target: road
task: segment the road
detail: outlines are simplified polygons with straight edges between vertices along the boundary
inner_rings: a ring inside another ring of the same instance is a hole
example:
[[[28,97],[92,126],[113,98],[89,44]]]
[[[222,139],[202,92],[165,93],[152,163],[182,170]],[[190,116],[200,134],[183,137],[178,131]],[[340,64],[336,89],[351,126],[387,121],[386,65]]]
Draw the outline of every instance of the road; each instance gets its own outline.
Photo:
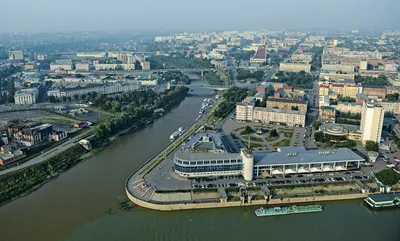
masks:
[[[316,79],[314,82],[312,91],[308,94],[309,105],[310,107],[308,112],[307,113],[306,124],[303,143],[306,148],[318,148],[314,140],[314,134],[315,130],[312,126],[313,121],[317,120],[318,118],[319,93],[318,82],[318,77],[316,77]],[[318,76],[317,73],[315,76]]]
[[[48,151],[43,153],[36,157],[31,159],[28,161],[20,165],[4,170],[0,172],[0,176],[5,174],[25,168],[29,167],[29,166],[37,164],[47,160],[72,147],[76,145],[78,145],[78,141],[82,139],[83,137],[93,133],[93,129],[88,129],[88,130],[68,140],[62,144]],[[89,138],[93,136],[93,135],[90,136],[86,138]]]

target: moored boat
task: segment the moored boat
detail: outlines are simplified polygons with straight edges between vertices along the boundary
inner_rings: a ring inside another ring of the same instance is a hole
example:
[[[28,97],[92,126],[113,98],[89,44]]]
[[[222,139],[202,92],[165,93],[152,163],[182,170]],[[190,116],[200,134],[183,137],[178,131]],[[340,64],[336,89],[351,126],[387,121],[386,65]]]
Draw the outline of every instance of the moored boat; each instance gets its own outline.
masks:
[[[294,205],[292,206],[284,207],[264,208],[260,208],[255,210],[256,217],[257,216],[274,216],[292,214],[306,213],[317,212],[323,211],[322,205],[314,205],[298,206]]]

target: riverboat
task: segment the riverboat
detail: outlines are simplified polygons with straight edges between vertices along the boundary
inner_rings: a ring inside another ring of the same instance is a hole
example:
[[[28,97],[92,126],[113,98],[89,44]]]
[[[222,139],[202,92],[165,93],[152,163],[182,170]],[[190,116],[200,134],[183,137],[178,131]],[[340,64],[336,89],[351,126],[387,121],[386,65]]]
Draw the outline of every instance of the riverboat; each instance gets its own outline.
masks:
[[[292,206],[284,207],[264,208],[260,208],[255,210],[256,217],[257,216],[276,216],[280,215],[297,214],[304,213],[319,212],[323,211],[322,205],[316,205],[298,206],[294,205]]]
[[[180,136],[183,132],[183,128],[181,126],[179,129],[170,135],[170,140],[174,140]]]

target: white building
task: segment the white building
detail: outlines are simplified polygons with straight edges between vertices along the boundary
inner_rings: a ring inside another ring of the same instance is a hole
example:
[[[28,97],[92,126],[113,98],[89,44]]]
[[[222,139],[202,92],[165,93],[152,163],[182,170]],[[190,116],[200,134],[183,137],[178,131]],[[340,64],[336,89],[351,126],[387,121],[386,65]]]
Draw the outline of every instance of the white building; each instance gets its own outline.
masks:
[[[400,66],[395,63],[386,63],[384,66],[384,71],[387,72],[398,72],[399,67]]]
[[[75,65],[75,69],[79,71],[88,71],[90,70],[90,66],[89,63],[76,63]]]
[[[102,52],[97,53],[95,52],[83,52],[81,53],[77,53],[76,55],[77,57],[86,58],[104,58],[106,55],[106,53]]]
[[[23,60],[24,58],[24,54],[22,50],[10,50],[8,53],[9,60]]]
[[[35,104],[38,96],[38,90],[36,89],[23,89],[15,92],[14,97],[15,104],[19,105],[30,104]]]
[[[360,65],[359,69],[362,70],[367,70],[368,68],[368,61],[360,61]]]
[[[380,106],[373,102],[366,102],[366,100],[363,104],[362,112],[361,125],[360,131],[362,132],[362,141],[365,145],[366,141],[373,141],[379,143],[381,138],[383,124],[384,116],[384,107]]]
[[[101,64],[95,63],[94,66],[95,70],[134,70],[135,68],[135,64]]]
[[[73,69],[73,65],[71,64],[63,64],[51,63],[50,66],[50,70],[53,71],[57,70],[58,69],[65,70],[69,71],[67,70],[71,70]]]
[[[55,98],[69,97],[73,98],[76,95],[80,95],[87,94],[91,92],[95,92],[99,94],[112,94],[128,92],[140,89],[141,86],[139,81],[132,81],[132,82],[126,83],[122,83],[108,84],[85,88],[58,89],[47,91],[47,95],[57,97]]]

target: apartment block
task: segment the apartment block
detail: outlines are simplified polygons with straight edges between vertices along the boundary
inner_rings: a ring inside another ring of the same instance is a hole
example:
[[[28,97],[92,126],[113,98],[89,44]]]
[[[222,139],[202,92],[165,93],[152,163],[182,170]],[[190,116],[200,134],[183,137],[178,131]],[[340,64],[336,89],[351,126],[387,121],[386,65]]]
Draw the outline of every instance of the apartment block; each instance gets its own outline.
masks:
[[[258,107],[254,107],[254,103],[238,103],[236,106],[236,121],[261,122],[270,124],[277,123],[290,126],[299,126],[304,127],[305,123],[306,113],[302,111],[287,110],[281,109],[268,108]]]
[[[267,101],[267,105],[265,105],[269,108],[281,109],[288,110],[293,110],[291,109],[296,108],[300,111],[306,112],[307,110],[307,101],[291,98],[268,98]]]
[[[305,71],[306,72],[311,72],[311,66],[310,64],[298,63],[280,63],[280,71],[295,72]]]
[[[363,105],[359,103],[351,102],[338,102],[336,106],[335,107],[336,111],[338,111],[343,113],[360,114],[362,111],[362,107]]]
[[[379,98],[383,99],[386,97],[387,93],[387,88],[384,86],[364,86],[362,92],[364,94],[368,96],[368,97],[375,98]]]
[[[285,110],[270,108],[255,107],[254,109],[253,116],[253,122],[260,122],[270,124],[281,124],[289,126],[297,126],[304,127],[305,125],[305,120],[306,116],[305,112],[300,111],[286,110]]]
[[[334,122],[335,120],[336,115],[336,111],[335,108],[328,106],[323,106],[320,108],[319,115],[319,120],[323,121]]]
[[[252,121],[253,119],[253,115],[254,103],[245,103],[241,102],[243,103],[237,103],[236,108],[236,120],[239,121]]]

